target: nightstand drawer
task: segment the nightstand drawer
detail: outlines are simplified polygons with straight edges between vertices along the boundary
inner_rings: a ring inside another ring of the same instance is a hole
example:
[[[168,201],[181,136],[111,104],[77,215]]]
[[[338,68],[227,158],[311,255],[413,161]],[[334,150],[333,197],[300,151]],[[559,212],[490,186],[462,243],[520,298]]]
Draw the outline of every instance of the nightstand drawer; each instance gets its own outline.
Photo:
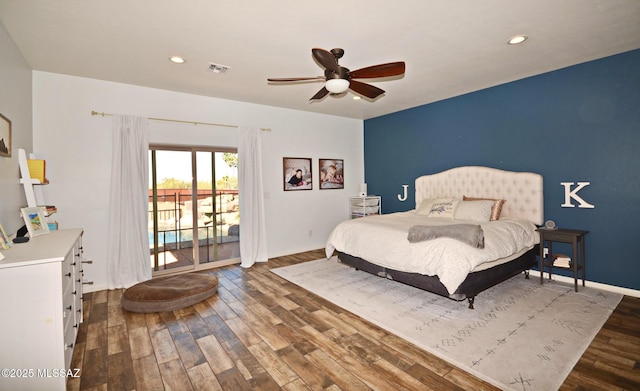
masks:
[[[576,235],[560,232],[545,232],[543,236],[544,240],[549,240],[559,242],[563,242],[572,243]]]
[[[556,230],[542,229],[542,228],[537,230],[540,234],[541,240],[571,243],[575,241],[579,241],[590,231],[570,229],[565,229],[561,228]]]

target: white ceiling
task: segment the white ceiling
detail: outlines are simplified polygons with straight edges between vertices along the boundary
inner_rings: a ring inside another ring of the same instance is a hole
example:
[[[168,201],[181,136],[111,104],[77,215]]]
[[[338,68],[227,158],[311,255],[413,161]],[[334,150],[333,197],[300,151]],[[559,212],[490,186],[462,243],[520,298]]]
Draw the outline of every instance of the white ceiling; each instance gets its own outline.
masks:
[[[194,94],[361,119],[367,119],[618,53],[640,48],[640,0],[455,0],[399,0],[394,2],[377,0],[239,0],[233,1],[201,0],[0,0],[0,19],[32,69],[151,87]],[[363,80],[387,91],[375,101],[352,99],[353,92],[341,97],[328,96],[320,102],[308,101],[322,86],[321,82],[280,85],[267,84],[267,77],[321,76],[323,72],[310,56],[312,47],[328,49],[338,47],[346,50],[340,64],[352,70],[385,62],[406,61],[406,73],[403,78],[392,80]],[[508,46],[505,41],[517,34],[529,35],[529,39],[520,46]],[[226,73],[216,74],[207,70],[211,62],[232,67]],[[170,55],[182,55],[187,62],[179,66],[168,61]]]

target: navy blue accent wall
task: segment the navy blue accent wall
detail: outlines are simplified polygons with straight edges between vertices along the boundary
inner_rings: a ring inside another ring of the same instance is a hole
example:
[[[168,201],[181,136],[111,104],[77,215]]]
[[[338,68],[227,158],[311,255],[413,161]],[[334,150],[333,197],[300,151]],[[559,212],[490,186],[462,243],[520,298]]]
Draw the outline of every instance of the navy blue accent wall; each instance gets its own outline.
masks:
[[[414,182],[416,177],[463,165],[480,165],[515,171],[537,172],[544,176],[545,219],[553,219],[559,227],[589,230],[586,240],[587,280],[640,290],[640,50],[635,50],[422,106],[364,121],[365,180],[370,194],[382,195],[383,213],[408,210],[415,207]],[[579,203],[572,199],[573,208],[561,207],[565,200],[565,189],[560,182],[591,182],[575,194],[596,208],[578,208]],[[398,198],[404,184],[409,185],[407,201],[401,202]]]

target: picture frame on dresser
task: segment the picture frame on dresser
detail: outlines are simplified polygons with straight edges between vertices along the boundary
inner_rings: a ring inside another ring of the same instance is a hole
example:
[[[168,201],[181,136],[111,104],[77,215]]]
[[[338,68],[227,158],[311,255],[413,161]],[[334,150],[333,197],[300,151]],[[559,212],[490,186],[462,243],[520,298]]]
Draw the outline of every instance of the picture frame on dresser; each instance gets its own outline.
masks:
[[[0,156],[7,157],[11,157],[11,121],[6,117],[0,113]]]
[[[42,235],[48,234],[50,232],[44,213],[43,209],[40,207],[28,207],[26,208],[22,208],[21,211],[26,226],[29,233],[30,237],[36,237]]]
[[[9,240],[9,236],[6,233],[1,223],[0,224],[0,249],[4,249],[6,250],[10,248],[12,244],[13,243]]]
[[[344,189],[344,163],[343,159],[319,159],[319,168],[320,184],[319,186],[320,190],[333,189]]]

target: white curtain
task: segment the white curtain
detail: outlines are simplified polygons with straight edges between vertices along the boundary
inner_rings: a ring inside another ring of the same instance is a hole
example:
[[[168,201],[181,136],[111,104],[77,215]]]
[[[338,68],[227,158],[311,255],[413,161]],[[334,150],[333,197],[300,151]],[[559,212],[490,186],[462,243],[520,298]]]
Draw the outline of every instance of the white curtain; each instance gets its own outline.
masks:
[[[114,115],[113,119],[112,150],[112,166],[108,228],[108,249],[107,253],[108,269],[108,289],[127,288],[140,282],[151,279],[151,272],[148,233],[148,139],[149,130],[148,119],[134,116]]]
[[[266,262],[268,258],[267,254],[266,229],[263,193],[261,139],[261,129],[242,126],[239,131],[240,135],[238,149],[238,185],[240,198],[239,202],[240,212],[240,244],[241,266],[247,268],[258,262]]]

